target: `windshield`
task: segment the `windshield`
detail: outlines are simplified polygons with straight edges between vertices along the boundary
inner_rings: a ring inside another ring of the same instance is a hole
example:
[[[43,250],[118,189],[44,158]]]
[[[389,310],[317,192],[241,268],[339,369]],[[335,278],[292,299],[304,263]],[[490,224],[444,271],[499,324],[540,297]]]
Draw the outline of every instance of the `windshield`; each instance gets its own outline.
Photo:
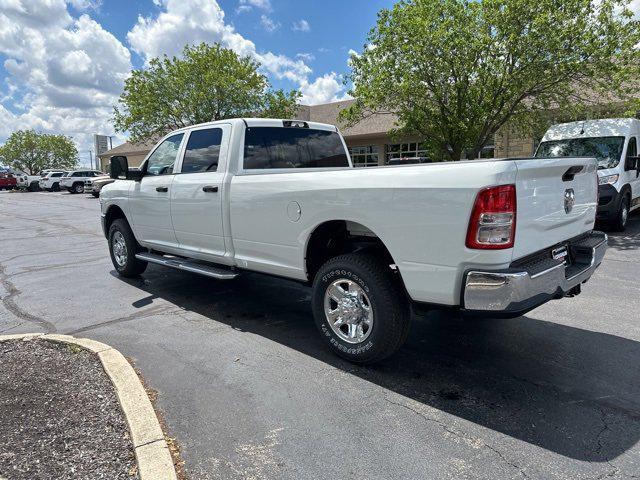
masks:
[[[598,161],[599,169],[613,168],[617,166],[621,159],[624,142],[624,137],[595,137],[591,138],[584,138],[557,140],[542,142],[537,149],[535,157],[540,158],[567,157],[575,157],[580,156],[595,157]]]

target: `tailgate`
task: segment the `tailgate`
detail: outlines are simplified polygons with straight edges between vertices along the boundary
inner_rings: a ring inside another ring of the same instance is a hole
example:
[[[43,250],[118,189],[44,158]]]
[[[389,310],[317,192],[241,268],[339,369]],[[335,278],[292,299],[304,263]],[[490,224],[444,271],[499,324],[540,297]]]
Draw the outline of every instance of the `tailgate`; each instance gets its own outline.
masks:
[[[517,216],[516,235],[513,256],[514,260],[580,235],[593,229],[597,205],[597,163],[595,159],[580,157],[578,158],[542,158],[514,160],[517,167],[516,191],[517,195]]]

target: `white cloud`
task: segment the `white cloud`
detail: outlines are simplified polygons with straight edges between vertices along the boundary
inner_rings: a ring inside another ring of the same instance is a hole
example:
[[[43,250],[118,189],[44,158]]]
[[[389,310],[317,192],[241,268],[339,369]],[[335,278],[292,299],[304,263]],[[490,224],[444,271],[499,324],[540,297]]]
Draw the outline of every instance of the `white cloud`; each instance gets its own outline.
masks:
[[[66,0],[68,4],[81,11],[92,9],[95,9],[101,6],[103,0]]]
[[[255,44],[241,35],[230,25],[225,22],[225,14],[215,0],[159,0],[163,9],[158,15],[149,17],[139,17],[137,23],[127,36],[132,48],[148,61],[152,58],[166,54],[170,56],[179,55],[186,44],[210,43],[218,42],[242,55],[248,55],[260,62],[266,72],[276,79],[286,79],[306,89],[305,99],[333,97],[344,89],[335,81],[336,74],[329,74],[310,81],[311,69],[305,62],[305,58],[299,56],[295,59],[279,54],[258,51]],[[335,83],[334,87],[329,87],[332,78]],[[322,86],[323,94],[315,91]],[[327,95],[328,91],[334,91],[332,95]]]
[[[271,12],[272,8],[270,0],[239,0],[238,6],[236,10],[237,13],[241,13],[249,11],[253,9],[254,7],[263,10],[267,12]]]
[[[1,104],[0,115],[3,126],[0,130],[0,142],[12,131],[21,128],[34,128],[45,132],[62,133],[73,137],[79,149],[87,156],[93,133],[114,134],[111,124],[112,106],[116,101],[131,67],[129,51],[111,34],[86,14],[74,19],[67,10],[67,2],[60,0],[0,0],[0,53],[6,57],[4,65],[9,75],[5,80],[7,91],[1,102],[12,102],[12,111]],[[95,5],[95,2],[73,1],[77,7]]]
[[[262,14],[264,15],[261,15],[261,23],[263,27],[267,32],[271,33],[275,31],[280,27],[280,23],[275,21],[266,15]]]
[[[315,60],[315,56],[311,53],[305,52],[301,53],[296,54],[296,58],[298,58],[306,62],[311,62]]]
[[[344,87],[339,80],[341,79],[335,72],[331,72],[315,79],[313,82],[302,82],[300,89],[302,96],[301,103],[309,105],[331,102],[351,98],[344,93]]]
[[[292,28],[293,31],[308,32],[310,31],[310,26],[307,20],[302,19],[293,23]]]

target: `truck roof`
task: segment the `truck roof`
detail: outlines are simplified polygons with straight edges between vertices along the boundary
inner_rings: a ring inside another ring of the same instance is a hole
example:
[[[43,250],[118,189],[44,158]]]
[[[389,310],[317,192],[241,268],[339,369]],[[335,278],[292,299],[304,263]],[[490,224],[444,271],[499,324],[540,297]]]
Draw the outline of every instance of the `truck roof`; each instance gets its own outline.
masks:
[[[193,125],[172,131],[172,133],[199,127],[212,126],[223,124],[242,124],[246,123],[249,127],[283,127],[283,122],[304,122],[308,127],[312,129],[333,131],[337,131],[337,127],[333,125],[308,121],[304,120],[288,119],[256,118],[236,118],[232,119],[227,119]]]
[[[560,140],[564,139],[596,137],[629,136],[640,129],[640,120],[633,118],[616,118],[612,119],[604,119],[580,121],[560,124],[550,127],[543,137],[542,141]]]

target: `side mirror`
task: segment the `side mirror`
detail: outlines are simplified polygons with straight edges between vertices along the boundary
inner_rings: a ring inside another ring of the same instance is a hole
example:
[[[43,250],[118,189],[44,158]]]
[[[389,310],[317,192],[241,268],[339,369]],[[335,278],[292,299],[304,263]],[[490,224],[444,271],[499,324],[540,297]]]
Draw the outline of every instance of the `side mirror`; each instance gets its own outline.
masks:
[[[127,178],[130,180],[136,181],[137,182],[141,180],[144,175],[143,169],[139,168],[131,167],[133,168],[129,168]]]
[[[128,172],[128,160],[126,156],[113,156],[110,160],[110,177],[113,179],[129,179]]]

